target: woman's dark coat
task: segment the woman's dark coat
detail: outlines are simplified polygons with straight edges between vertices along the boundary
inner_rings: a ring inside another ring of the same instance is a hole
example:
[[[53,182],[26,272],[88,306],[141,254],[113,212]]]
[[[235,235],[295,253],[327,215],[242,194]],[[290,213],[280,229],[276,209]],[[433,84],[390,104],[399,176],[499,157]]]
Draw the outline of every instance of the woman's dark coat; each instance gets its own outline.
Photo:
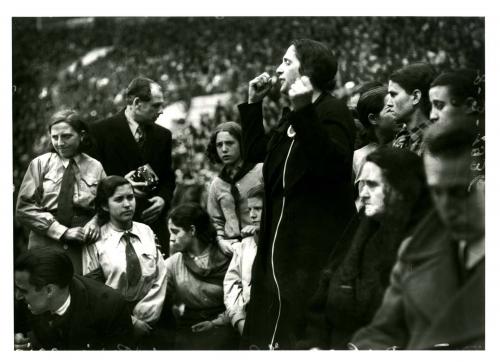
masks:
[[[324,93],[312,104],[297,111],[284,110],[282,118],[276,129],[265,135],[263,126],[262,103],[239,105],[243,132],[242,138],[243,158],[248,162],[264,162],[263,171],[265,190],[264,208],[261,223],[261,237],[253,268],[251,298],[247,311],[242,348],[268,349],[271,342],[273,348],[292,349],[304,331],[306,308],[309,298],[316,289],[319,273],[326,264],[329,255],[337,240],[355,215],[354,197],[351,174],[355,128],[351,114],[345,105],[331,95]],[[291,124],[295,133],[293,138],[289,136],[290,130]]]

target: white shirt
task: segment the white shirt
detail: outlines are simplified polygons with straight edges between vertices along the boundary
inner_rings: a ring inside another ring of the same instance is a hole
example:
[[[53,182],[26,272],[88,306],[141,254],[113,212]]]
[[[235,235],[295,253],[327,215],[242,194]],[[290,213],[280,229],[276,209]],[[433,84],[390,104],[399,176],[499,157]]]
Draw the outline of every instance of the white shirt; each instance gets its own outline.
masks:
[[[139,135],[137,132],[137,131],[139,127],[139,123],[133,119],[127,110],[126,109],[124,113],[127,120],[128,125],[134,138],[136,141],[137,143],[139,140]]]
[[[133,317],[146,322],[155,322],[160,316],[165,296],[167,283],[165,262],[161,254],[157,249],[155,241],[156,237],[150,227],[142,223],[134,222],[131,229],[126,231],[130,233],[130,242],[138,257],[141,267],[141,276],[134,295],[128,296],[128,286],[126,252],[126,242],[120,241],[125,231],[115,229],[109,221],[101,227],[101,238],[95,243],[87,246],[83,252],[83,273],[85,274],[101,267],[106,280],[105,284],[121,292],[128,300],[137,302],[133,311]]]
[[[56,314],[60,316],[64,315],[68,309],[70,305],[71,301],[71,294],[68,294],[68,296],[66,300],[61,307],[54,312],[54,314]]]

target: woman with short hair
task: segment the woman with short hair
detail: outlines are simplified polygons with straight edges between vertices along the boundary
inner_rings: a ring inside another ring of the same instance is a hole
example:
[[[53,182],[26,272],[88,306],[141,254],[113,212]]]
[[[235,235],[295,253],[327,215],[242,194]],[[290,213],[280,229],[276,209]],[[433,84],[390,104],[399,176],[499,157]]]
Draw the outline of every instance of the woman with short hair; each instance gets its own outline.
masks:
[[[70,256],[77,274],[82,274],[82,245],[96,241],[99,236],[99,228],[94,218],[94,203],[98,181],[106,176],[103,168],[100,162],[80,151],[88,141],[88,128],[78,113],[71,109],[64,109],[53,114],[48,124],[48,131],[52,147],[51,151],[35,158],[31,161],[20,188],[16,208],[16,216],[22,224],[30,230],[28,249],[38,246],[54,246],[64,249]]]

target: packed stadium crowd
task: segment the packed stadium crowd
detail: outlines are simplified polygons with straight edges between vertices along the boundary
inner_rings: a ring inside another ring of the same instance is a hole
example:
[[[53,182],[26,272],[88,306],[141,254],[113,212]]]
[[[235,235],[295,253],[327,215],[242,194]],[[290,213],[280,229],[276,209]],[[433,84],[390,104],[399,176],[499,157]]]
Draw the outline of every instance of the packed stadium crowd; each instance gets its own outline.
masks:
[[[484,83],[484,18],[317,17],[252,18],[121,18],[13,19],[13,149],[15,284],[15,349],[443,349],[484,349],[484,182],[485,178]],[[226,94],[195,121],[188,117],[196,98]],[[171,119],[168,128],[154,122],[173,104],[184,104],[188,111]]]

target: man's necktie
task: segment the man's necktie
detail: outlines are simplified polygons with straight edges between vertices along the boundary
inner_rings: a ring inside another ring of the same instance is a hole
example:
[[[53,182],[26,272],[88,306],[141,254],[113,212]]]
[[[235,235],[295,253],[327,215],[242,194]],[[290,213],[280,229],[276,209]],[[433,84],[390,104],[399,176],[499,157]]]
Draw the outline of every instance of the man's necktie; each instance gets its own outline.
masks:
[[[130,241],[130,235],[127,231],[122,235],[122,239],[125,243],[126,247],[125,249],[126,259],[126,269],[128,284],[128,292],[127,294],[131,297],[135,296],[135,291],[138,283],[141,277],[142,273],[140,262],[138,257]]]
[[[136,132],[136,136],[135,138],[138,144],[141,149],[143,148],[145,139],[145,135],[143,127],[140,124],[137,128]]]
[[[73,204],[73,199],[75,180],[75,172],[74,168],[76,165],[74,160],[70,159],[69,163],[63,175],[61,186],[58,198],[58,204],[57,208],[56,219],[62,224],[70,228],[73,217],[74,213]]]

